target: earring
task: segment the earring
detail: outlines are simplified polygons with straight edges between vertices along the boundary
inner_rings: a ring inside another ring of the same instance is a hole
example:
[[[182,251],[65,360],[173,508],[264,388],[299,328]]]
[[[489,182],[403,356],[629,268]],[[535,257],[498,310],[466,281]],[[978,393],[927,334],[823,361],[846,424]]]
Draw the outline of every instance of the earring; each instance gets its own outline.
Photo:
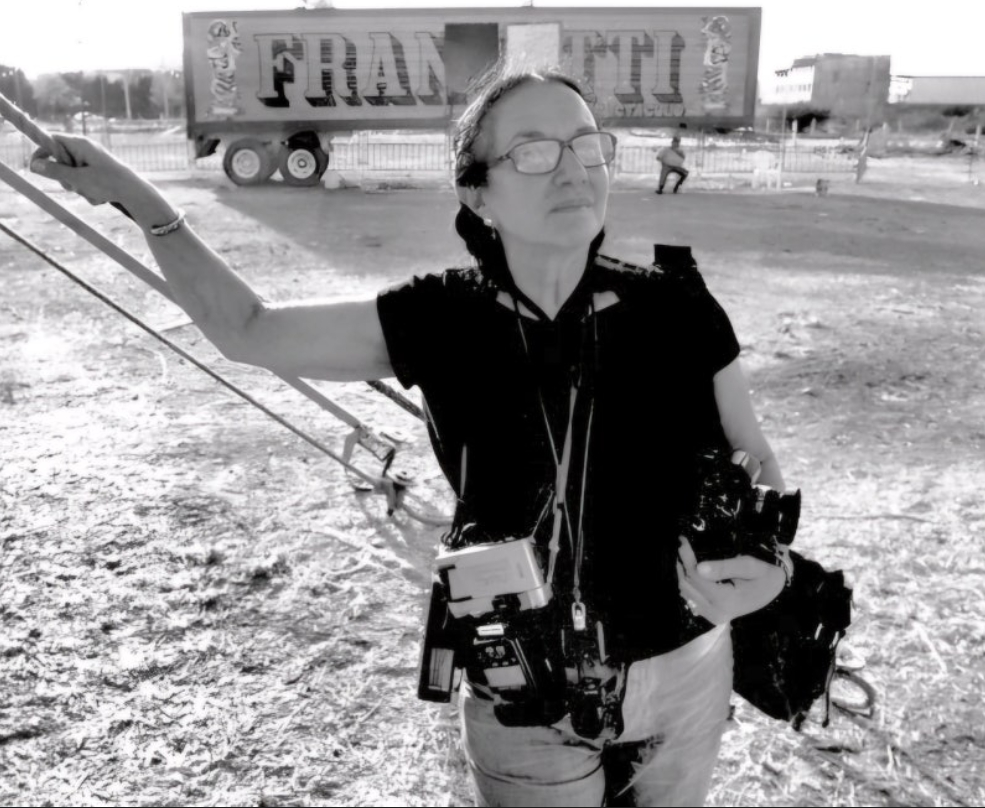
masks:
[[[483,221],[484,224],[491,229],[493,229],[493,221],[489,218],[484,218]]]
[[[490,231],[490,238],[494,241],[496,240],[498,235],[493,222],[491,218],[484,218],[483,222]]]

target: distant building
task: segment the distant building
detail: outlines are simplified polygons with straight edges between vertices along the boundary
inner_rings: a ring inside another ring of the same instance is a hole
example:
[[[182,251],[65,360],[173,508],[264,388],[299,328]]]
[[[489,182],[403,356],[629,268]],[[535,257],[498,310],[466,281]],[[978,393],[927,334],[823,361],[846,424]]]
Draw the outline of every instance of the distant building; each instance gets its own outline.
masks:
[[[985,107],[985,77],[957,76],[915,76],[893,75],[891,79],[888,98],[889,104],[929,107],[937,106],[968,107]]]
[[[826,113],[835,118],[873,121],[879,118],[888,97],[890,82],[890,57],[826,53],[797,59],[787,68],[775,71],[775,78],[762,87],[760,102],[766,106],[806,107]]]
[[[771,105],[782,105],[809,104],[813,96],[815,68],[816,64],[814,58],[804,58],[796,60],[791,67],[775,71],[775,78],[761,88],[761,103]]]

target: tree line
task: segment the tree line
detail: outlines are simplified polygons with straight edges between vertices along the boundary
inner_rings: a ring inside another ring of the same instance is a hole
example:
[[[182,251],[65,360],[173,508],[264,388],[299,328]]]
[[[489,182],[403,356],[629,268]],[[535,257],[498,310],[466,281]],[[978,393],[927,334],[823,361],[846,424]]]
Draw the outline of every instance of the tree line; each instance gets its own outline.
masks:
[[[0,64],[0,92],[30,115],[43,120],[64,120],[83,112],[107,118],[139,119],[180,118],[185,116],[184,84],[181,71],[161,70],[81,71],[43,74],[30,81],[20,68]]]

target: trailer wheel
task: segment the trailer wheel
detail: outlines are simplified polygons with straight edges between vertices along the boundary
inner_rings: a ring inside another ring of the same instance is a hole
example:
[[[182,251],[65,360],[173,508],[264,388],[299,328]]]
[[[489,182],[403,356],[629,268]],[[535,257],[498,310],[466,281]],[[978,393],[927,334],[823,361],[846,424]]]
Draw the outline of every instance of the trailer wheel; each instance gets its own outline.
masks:
[[[226,150],[223,160],[223,167],[226,174],[235,184],[243,186],[259,185],[268,180],[276,169],[276,163],[267,144],[255,139],[245,138],[233,142]]]
[[[317,185],[328,166],[329,159],[326,153],[318,146],[305,145],[298,147],[286,147],[282,150],[280,160],[280,172],[285,183],[292,186],[312,186]]]

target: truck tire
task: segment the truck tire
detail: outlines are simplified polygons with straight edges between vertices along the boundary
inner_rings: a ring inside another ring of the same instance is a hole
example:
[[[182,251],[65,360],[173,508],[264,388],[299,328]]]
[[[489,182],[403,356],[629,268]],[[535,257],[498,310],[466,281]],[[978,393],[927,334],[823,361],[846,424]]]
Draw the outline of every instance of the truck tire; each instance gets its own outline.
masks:
[[[276,163],[267,144],[253,138],[245,138],[235,141],[227,147],[223,160],[224,171],[231,181],[240,186],[251,186],[261,184],[268,180],[276,169]]]
[[[285,184],[300,187],[317,185],[328,166],[329,159],[326,153],[318,146],[305,145],[298,147],[286,147],[281,151],[280,162],[280,172]]]

